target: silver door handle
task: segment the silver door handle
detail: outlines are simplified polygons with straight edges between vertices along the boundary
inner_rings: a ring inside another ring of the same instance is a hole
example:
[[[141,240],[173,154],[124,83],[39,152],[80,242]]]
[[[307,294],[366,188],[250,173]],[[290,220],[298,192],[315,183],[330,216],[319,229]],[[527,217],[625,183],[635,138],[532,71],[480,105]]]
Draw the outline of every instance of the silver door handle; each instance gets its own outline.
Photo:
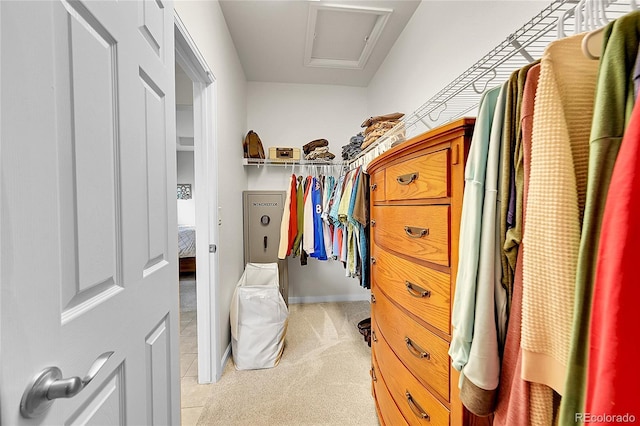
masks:
[[[105,352],[96,359],[85,376],[84,378],[74,377],[63,379],[61,370],[57,367],[47,367],[34,377],[27,387],[22,397],[20,408],[21,415],[26,418],[35,418],[46,412],[53,403],[55,399],[62,398],[70,398],[78,394],[84,387],[90,383],[114,352]]]

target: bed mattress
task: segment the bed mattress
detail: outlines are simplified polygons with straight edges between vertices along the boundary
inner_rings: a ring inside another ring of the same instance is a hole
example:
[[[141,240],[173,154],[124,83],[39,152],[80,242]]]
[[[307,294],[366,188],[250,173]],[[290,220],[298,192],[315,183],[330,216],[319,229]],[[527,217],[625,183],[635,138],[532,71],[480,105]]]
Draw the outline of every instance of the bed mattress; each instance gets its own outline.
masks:
[[[195,257],[196,253],[195,236],[195,226],[190,226],[178,225],[178,250],[179,258],[191,257]]]

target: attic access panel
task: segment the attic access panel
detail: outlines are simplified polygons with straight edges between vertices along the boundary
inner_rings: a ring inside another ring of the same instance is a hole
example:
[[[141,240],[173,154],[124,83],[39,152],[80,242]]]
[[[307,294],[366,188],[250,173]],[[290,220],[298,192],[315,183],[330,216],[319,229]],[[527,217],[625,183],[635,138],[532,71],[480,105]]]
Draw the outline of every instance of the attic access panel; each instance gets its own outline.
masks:
[[[340,68],[353,69],[363,69],[377,42],[393,9],[389,9],[344,5],[325,5],[310,4],[305,51],[304,65],[310,67]]]

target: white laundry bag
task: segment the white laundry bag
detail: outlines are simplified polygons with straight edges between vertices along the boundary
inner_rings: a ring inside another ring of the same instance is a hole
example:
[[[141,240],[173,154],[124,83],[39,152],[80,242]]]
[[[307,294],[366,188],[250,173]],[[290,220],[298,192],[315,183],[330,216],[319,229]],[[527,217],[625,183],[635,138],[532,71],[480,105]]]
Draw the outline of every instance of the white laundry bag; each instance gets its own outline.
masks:
[[[238,370],[271,368],[276,366],[280,360],[283,351],[288,319],[288,308],[279,290],[279,276],[277,263],[248,263],[235,289],[230,309],[230,315],[232,342],[232,351],[234,363]]]

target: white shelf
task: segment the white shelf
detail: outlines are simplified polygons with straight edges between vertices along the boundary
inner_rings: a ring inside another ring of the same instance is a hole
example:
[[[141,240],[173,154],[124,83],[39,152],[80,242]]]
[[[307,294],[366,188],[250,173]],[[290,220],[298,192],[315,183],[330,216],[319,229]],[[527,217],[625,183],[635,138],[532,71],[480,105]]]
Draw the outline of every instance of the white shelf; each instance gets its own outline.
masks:
[[[293,160],[287,159],[281,160],[265,159],[247,158],[243,158],[243,166],[291,166],[295,165],[310,166],[343,166],[349,164],[348,162],[344,161],[333,160],[329,161],[317,160]]]

